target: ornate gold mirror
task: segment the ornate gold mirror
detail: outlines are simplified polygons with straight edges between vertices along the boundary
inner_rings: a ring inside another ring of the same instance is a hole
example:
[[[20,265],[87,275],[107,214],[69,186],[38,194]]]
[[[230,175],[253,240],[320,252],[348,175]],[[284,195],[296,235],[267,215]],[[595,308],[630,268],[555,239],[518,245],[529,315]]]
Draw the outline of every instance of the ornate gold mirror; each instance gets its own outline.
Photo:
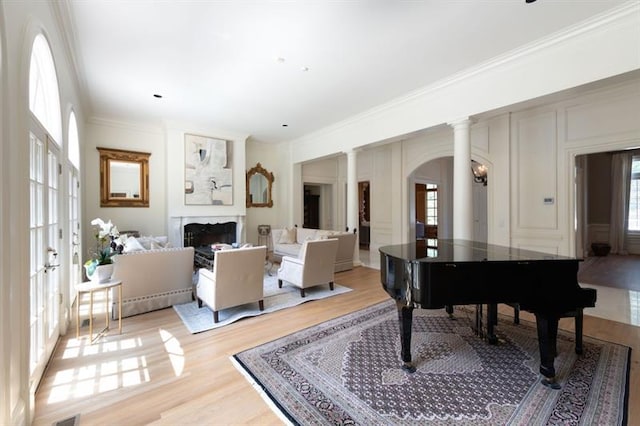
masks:
[[[100,207],[149,207],[149,161],[150,153],[139,152],[97,147],[100,154]]]
[[[269,172],[260,165],[259,163],[248,171],[246,177],[246,207],[273,207],[272,194],[272,186],[274,179],[273,173]]]

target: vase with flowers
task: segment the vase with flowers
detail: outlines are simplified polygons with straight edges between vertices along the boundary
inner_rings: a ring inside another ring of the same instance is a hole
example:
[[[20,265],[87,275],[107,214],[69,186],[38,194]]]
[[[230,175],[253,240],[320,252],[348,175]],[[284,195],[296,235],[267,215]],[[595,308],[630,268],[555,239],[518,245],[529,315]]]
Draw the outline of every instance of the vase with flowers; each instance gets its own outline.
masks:
[[[116,226],[112,224],[110,220],[105,223],[101,218],[96,218],[90,223],[96,227],[95,240],[96,238],[96,248],[90,259],[86,261],[84,265],[86,274],[91,281],[98,282],[106,282],[110,280],[113,273],[113,257],[118,254],[122,253],[124,246],[122,239]]]

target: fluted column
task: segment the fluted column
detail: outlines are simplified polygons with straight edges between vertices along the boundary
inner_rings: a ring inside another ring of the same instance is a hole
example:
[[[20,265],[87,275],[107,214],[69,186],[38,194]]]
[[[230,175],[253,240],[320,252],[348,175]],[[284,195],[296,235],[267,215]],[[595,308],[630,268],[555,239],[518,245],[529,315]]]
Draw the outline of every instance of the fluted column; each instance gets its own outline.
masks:
[[[454,133],[453,195],[453,235],[454,239],[473,239],[473,209],[471,168],[471,146],[470,129],[471,121],[466,118],[448,124],[453,127]]]
[[[347,216],[346,221],[349,232],[353,232],[353,230],[358,228],[359,224],[358,193],[357,168],[357,155],[355,150],[349,150],[347,153]],[[360,265],[359,252],[359,244],[357,240],[356,242],[354,250],[354,265]],[[357,231],[360,232],[359,228]]]

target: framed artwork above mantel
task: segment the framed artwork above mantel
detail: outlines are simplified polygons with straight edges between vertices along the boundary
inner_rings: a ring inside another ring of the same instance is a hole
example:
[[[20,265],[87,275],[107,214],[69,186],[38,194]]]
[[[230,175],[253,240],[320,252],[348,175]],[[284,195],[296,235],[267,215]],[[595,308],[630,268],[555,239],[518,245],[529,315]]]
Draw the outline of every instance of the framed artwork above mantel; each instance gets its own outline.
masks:
[[[191,134],[185,134],[185,178],[184,185],[185,205],[233,205],[233,184],[232,180],[233,172],[232,166],[233,162],[233,145],[231,141],[224,140],[211,137]]]

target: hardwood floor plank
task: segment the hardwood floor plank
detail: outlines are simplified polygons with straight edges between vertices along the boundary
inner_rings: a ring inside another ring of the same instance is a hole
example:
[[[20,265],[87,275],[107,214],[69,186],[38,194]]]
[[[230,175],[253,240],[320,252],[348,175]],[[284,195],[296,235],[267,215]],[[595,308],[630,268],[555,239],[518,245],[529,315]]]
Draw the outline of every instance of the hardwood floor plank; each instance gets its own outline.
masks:
[[[112,332],[94,345],[88,345],[86,339],[75,340],[75,328],[60,340],[37,392],[35,425],[50,425],[54,422],[81,413],[81,424],[173,425],[200,424],[257,424],[274,425],[282,423],[248,381],[233,365],[229,357],[238,352],[388,299],[380,284],[380,271],[360,266],[353,270],[336,274],[336,283],[350,287],[355,291],[252,318],[247,318],[225,327],[194,335],[190,334],[172,308],[123,319],[123,335]],[[585,315],[584,334],[590,336],[627,345],[633,347],[630,385],[629,424],[640,424],[640,358],[640,328]],[[573,331],[573,319],[562,319],[561,328]],[[501,306],[501,312],[508,315],[513,311]],[[533,319],[523,312],[522,319]]]

